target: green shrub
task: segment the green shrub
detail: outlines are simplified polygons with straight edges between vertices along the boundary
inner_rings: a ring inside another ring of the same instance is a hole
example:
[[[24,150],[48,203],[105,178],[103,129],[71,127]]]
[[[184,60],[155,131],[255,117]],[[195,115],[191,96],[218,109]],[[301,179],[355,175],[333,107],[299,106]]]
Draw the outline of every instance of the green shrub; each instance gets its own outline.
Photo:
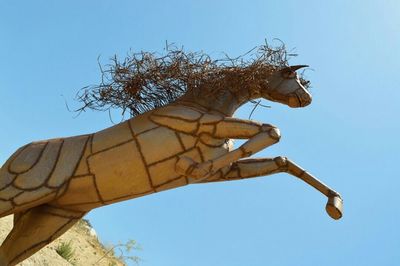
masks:
[[[74,250],[72,249],[72,245],[70,240],[69,242],[63,242],[56,248],[56,252],[62,257],[66,260],[70,262],[72,262],[72,260],[74,256]]]
[[[129,260],[137,264],[142,260],[137,256],[130,255],[133,250],[137,251],[142,249],[141,248],[137,243],[135,240],[129,240],[125,243],[120,242],[117,244],[111,245],[107,247],[103,247],[106,249],[106,253],[95,263],[97,264],[103,259],[107,257],[115,258],[121,261],[126,263]],[[108,265],[115,265],[114,262],[113,262]]]

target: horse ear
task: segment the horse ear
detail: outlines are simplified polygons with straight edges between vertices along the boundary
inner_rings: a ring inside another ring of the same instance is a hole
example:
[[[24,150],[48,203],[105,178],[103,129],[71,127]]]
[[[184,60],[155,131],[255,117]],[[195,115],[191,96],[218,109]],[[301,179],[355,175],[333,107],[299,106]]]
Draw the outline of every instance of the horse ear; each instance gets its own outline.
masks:
[[[289,66],[282,69],[281,68],[281,72],[294,72],[300,69],[306,67],[310,67],[307,65],[292,65],[294,66]]]

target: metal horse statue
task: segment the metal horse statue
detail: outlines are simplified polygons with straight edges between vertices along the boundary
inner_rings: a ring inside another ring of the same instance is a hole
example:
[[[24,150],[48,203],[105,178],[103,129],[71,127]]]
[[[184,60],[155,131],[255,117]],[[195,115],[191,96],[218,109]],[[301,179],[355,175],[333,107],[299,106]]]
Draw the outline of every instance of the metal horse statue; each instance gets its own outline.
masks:
[[[236,109],[250,100],[261,98],[281,103],[293,107],[304,107],[310,104],[312,99],[310,93],[303,85],[296,72],[301,66],[292,66],[274,70],[262,83],[261,90],[247,86],[234,90],[226,89],[219,92],[219,97],[211,97],[205,93],[188,89],[184,95],[164,106],[144,113],[114,126],[92,134],[34,142],[22,147],[13,154],[0,169],[0,217],[14,213],[14,227],[0,247],[0,265],[15,265],[33,254],[67,231],[73,224],[91,210],[106,205],[190,184],[244,179],[285,172],[301,179],[328,197],[327,212],[334,220],[342,217],[342,201],[339,194],[325,185],[286,157],[248,159],[252,155],[278,142],[280,138],[279,128],[271,125],[232,117]],[[237,149],[233,149],[230,139],[246,139],[247,141]]]

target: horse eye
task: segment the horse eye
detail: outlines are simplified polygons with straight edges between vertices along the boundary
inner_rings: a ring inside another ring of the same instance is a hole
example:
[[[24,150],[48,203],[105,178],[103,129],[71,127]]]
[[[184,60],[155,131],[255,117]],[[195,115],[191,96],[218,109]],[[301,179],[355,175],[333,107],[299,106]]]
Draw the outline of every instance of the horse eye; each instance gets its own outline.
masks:
[[[288,79],[295,78],[296,76],[296,72],[288,71],[283,73],[283,77]]]

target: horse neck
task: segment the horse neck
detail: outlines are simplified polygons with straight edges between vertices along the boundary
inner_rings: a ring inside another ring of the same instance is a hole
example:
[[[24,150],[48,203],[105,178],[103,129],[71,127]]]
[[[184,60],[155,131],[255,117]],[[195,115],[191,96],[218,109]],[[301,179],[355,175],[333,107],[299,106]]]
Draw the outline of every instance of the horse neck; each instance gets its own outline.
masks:
[[[178,103],[188,103],[198,105],[211,111],[215,111],[223,114],[227,116],[231,117],[238,108],[250,100],[258,97],[251,97],[249,91],[245,89],[234,91],[226,89],[221,91],[217,93],[219,95],[210,95],[209,93],[205,93],[201,91],[197,92],[190,90],[187,93],[177,100]]]

